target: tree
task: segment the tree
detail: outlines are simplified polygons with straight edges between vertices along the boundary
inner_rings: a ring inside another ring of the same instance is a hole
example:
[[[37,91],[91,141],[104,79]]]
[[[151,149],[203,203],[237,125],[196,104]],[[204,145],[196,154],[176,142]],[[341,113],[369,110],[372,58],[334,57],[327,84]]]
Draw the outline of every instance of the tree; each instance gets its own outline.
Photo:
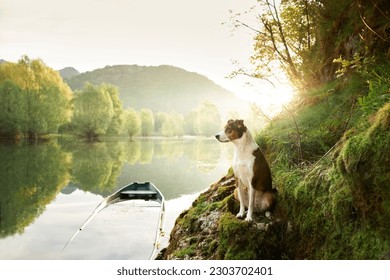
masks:
[[[181,114],[175,113],[171,114],[168,114],[167,117],[162,124],[161,131],[161,135],[167,137],[179,136],[183,136],[184,134],[184,118]]]
[[[105,85],[95,86],[87,82],[84,89],[75,93],[74,107],[74,113],[73,124],[76,129],[76,132],[81,136],[86,138],[90,141],[96,140],[101,135],[106,133],[109,126],[115,113],[113,104],[110,93]]]
[[[286,72],[291,80],[297,84],[303,82],[303,78],[302,67],[313,44],[315,31],[318,2],[309,0],[299,0],[281,1],[281,6],[277,5],[275,0],[259,0],[261,8],[264,12],[258,17],[261,25],[260,29],[256,30],[255,43],[255,53],[252,58],[256,66],[256,70],[255,77],[268,79],[275,74],[275,69],[280,68]]]
[[[6,80],[0,84],[0,135],[12,138],[16,137],[20,132],[25,130],[26,117],[23,99],[24,101],[23,91],[20,87],[9,80]]]
[[[108,84],[104,84],[103,86],[105,89],[109,94],[113,104],[114,114],[112,118],[111,122],[107,130],[107,134],[112,135],[119,135],[122,130],[124,123],[124,112],[121,100],[119,98],[119,90],[118,88]]]
[[[0,93],[9,100],[2,100],[10,106],[8,109],[12,113],[7,116],[11,118],[9,121],[18,123],[18,133],[23,133],[31,138],[35,138],[42,134],[51,133],[56,133],[59,127],[69,122],[72,115],[72,107],[71,102],[73,95],[71,90],[63,81],[58,72],[48,67],[40,59],[32,60],[25,56],[16,63],[6,63],[0,65],[0,85],[9,80],[14,86],[12,91],[15,93],[10,94],[11,84],[9,83],[1,89],[8,91],[5,93]],[[18,97],[13,96],[18,92]],[[19,106],[15,109],[11,106]],[[17,86],[19,90],[15,91]],[[0,128],[1,131],[5,128]]]
[[[196,114],[194,128],[196,134],[201,135],[209,136],[213,135],[221,129],[221,122],[220,115],[217,106],[208,101],[204,101],[196,110]]]
[[[142,124],[141,125],[141,132],[142,136],[149,136],[153,133],[154,129],[154,119],[153,112],[149,109],[143,108],[142,110],[141,108],[140,115]]]
[[[174,113],[158,112],[155,116],[155,131],[161,135],[167,137],[179,136],[183,136],[184,134],[184,116],[178,113]]]
[[[388,31],[389,23],[389,9],[387,1],[379,0],[364,1],[360,0],[342,0],[338,1],[326,0],[258,0],[260,13],[258,17],[259,21],[259,27],[252,27],[239,19],[240,13],[233,16],[235,26],[247,27],[256,33],[254,49],[255,53],[251,58],[256,70],[251,72],[244,69],[238,69],[233,75],[243,74],[267,80],[278,79],[274,73],[278,73],[277,69],[282,69],[288,76],[293,84],[300,87],[311,87],[322,83],[331,81],[335,79],[338,66],[333,60],[338,59],[350,60],[357,55],[364,56],[368,55],[385,59],[389,49],[390,35]]]
[[[136,135],[138,135],[141,131],[141,120],[140,116],[134,109],[130,108],[124,112],[125,118],[125,122],[124,129],[126,134],[131,138]]]
[[[155,119],[155,132],[159,134],[162,134],[162,128],[165,122],[167,122],[169,119],[170,118],[168,113],[166,112],[157,112],[154,117]]]

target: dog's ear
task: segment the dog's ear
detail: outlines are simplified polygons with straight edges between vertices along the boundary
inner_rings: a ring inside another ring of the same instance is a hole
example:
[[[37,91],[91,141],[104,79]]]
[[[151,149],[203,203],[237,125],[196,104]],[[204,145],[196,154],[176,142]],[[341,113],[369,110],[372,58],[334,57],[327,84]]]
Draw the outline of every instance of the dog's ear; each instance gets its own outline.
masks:
[[[233,119],[229,119],[227,123],[230,123],[235,121]]]
[[[237,118],[236,123],[237,128],[240,128],[244,126],[244,120],[240,120],[238,119]]]

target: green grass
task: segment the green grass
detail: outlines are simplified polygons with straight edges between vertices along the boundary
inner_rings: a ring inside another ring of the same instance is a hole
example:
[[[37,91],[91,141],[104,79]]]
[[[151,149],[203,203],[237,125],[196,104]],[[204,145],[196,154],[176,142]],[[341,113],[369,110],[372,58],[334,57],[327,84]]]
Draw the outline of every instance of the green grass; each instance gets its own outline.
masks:
[[[286,255],[290,258],[329,259],[380,259],[389,257],[390,201],[390,139],[389,135],[390,121],[390,105],[388,99],[390,80],[385,76],[374,76],[375,71],[371,70],[370,74],[366,74],[373,82],[368,82],[359,75],[349,78],[347,83],[341,81],[333,83],[301,96],[290,109],[271,122],[269,126],[256,137],[257,141],[269,157],[274,181],[278,188],[279,194],[278,215],[291,222],[293,230],[285,236]],[[366,100],[363,104],[359,99]]]

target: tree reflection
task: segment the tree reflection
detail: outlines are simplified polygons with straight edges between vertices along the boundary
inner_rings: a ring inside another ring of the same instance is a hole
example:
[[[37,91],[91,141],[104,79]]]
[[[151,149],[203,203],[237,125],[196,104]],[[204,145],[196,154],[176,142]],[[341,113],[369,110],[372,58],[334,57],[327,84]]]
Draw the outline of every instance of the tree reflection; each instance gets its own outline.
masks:
[[[155,143],[155,157],[160,158],[165,158],[174,160],[175,159],[179,159],[183,154],[185,150],[185,142],[181,140],[177,141],[177,140],[168,139],[164,139]]]
[[[16,149],[14,145],[0,145],[1,162],[0,167],[0,238],[17,233],[22,233],[25,227],[31,224],[44,210],[46,205],[54,199],[60,190],[68,184],[70,176],[66,170],[70,162],[70,156],[62,151],[56,144],[50,143],[32,145],[20,144]]]
[[[205,189],[211,177],[209,176],[216,167],[221,154],[220,145],[208,139],[189,140],[181,139],[138,139],[130,141],[113,141],[93,143],[87,143],[76,141],[62,141],[60,146],[55,141],[32,145],[22,144],[0,144],[0,238],[17,233],[22,233],[25,227],[29,225],[45,210],[45,206],[51,202],[62,189],[68,186],[104,196],[109,195],[123,185],[135,181],[152,181],[161,189],[168,200],[183,194],[188,194]]]
[[[126,162],[130,164],[136,164],[139,160],[141,157],[141,145],[139,141],[134,141],[132,140],[124,144],[124,157]]]
[[[154,145],[153,141],[149,140],[145,140],[141,141],[141,155],[139,159],[138,163],[143,164],[149,164],[152,162],[154,154],[154,149],[155,145]]]
[[[221,149],[220,145],[214,145],[207,139],[201,139],[196,141],[192,148],[190,152],[190,156],[192,160],[196,161],[196,164],[199,170],[206,173],[211,172],[217,166],[221,153]]]
[[[104,195],[110,194],[116,187],[116,180],[119,175],[125,158],[123,144],[121,143],[100,143],[81,143],[74,147],[72,169],[73,181],[77,184],[80,189],[94,193]]]

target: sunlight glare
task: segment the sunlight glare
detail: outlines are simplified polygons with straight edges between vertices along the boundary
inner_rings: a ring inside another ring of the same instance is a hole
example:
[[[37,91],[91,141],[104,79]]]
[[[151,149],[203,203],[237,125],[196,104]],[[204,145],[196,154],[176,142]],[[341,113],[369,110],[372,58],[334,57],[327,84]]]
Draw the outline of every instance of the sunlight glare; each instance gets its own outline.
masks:
[[[294,95],[295,91],[292,85],[285,79],[282,81],[273,81],[273,85],[267,81],[251,79],[252,80],[245,82],[246,86],[241,88],[239,93],[237,91],[237,96],[252,103],[261,108],[264,113],[270,117],[274,116],[283,110],[283,106],[287,105],[292,99]]]

